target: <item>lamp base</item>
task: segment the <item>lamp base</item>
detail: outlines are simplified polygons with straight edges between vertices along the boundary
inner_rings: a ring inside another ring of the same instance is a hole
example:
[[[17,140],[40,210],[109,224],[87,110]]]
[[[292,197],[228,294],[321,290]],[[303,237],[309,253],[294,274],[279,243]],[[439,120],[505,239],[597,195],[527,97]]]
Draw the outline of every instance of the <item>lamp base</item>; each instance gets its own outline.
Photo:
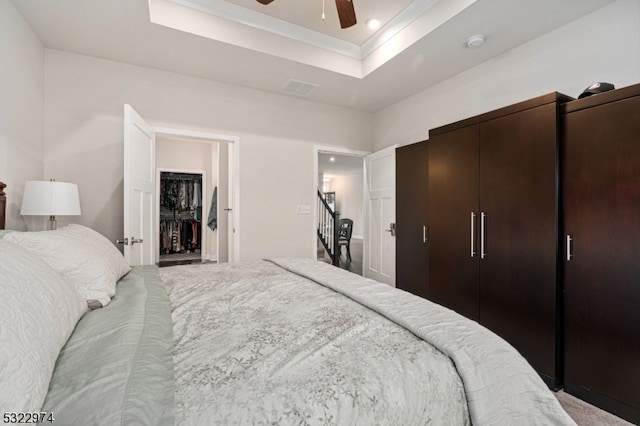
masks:
[[[57,228],[57,222],[55,216],[51,215],[53,216],[50,216],[48,221],[47,224],[47,230],[56,230]]]

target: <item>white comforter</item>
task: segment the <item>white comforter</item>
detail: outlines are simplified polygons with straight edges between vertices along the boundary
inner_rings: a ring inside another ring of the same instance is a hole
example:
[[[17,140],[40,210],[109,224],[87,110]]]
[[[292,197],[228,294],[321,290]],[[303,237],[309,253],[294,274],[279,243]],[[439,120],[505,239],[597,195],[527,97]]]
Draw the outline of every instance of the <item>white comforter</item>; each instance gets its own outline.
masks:
[[[160,273],[169,290],[174,320],[177,423],[187,425],[230,424],[465,425],[472,421],[474,425],[574,424],[533,370],[508,344],[482,327],[444,308],[407,293],[316,261],[301,259],[276,259],[269,262],[211,265],[195,265],[161,268]]]

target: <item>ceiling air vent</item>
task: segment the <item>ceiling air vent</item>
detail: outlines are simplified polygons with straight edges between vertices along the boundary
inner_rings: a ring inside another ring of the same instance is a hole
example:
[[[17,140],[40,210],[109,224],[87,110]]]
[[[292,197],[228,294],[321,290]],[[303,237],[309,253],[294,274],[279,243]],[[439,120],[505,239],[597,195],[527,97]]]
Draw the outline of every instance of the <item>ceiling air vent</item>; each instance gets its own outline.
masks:
[[[283,87],[282,92],[293,95],[302,97],[306,97],[312,93],[319,86],[315,84],[294,80],[289,80],[287,84]]]

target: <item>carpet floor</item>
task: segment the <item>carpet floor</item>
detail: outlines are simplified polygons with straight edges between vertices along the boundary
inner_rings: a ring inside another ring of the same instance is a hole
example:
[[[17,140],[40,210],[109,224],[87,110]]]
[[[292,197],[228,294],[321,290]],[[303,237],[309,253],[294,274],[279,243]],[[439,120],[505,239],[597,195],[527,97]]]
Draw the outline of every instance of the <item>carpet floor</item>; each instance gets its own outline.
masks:
[[[565,410],[579,426],[632,426],[634,425],[614,415],[589,404],[573,396],[568,394],[563,391],[555,392],[557,398]]]

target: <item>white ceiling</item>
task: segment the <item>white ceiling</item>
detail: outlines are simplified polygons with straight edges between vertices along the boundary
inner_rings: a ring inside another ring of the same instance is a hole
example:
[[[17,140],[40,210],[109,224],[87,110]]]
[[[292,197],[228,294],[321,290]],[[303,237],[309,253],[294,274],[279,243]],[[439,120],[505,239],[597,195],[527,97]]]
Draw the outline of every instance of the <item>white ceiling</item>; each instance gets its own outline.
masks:
[[[308,99],[365,111],[377,111],[441,81],[561,26],[613,1],[603,0],[353,0],[358,22],[355,27],[339,30],[334,0],[325,0],[326,20],[321,21],[322,0],[275,0],[267,7],[252,0],[118,0],[98,1],[76,0],[11,0],[47,47],[184,74],[277,93],[292,79],[319,85],[308,95]],[[374,34],[365,28],[365,20],[374,14],[391,23]],[[465,40],[473,34],[486,34],[486,43],[477,49],[466,49]]]
[[[375,33],[366,26],[366,20],[376,18],[383,24],[399,16],[404,9],[412,3],[419,4],[425,1],[399,0],[352,0],[356,14],[358,24],[346,29],[341,29],[339,23],[335,0],[291,0],[275,0],[268,5],[264,5],[255,0],[170,0],[176,3],[197,8],[214,14],[218,11],[229,17],[233,14],[233,7],[247,9],[253,12],[324,34],[359,46]],[[323,2],[326,20],[322,21]],[[245,14],[248,20],[252,15]],[[430,0],[429,4],[435,2]]]

